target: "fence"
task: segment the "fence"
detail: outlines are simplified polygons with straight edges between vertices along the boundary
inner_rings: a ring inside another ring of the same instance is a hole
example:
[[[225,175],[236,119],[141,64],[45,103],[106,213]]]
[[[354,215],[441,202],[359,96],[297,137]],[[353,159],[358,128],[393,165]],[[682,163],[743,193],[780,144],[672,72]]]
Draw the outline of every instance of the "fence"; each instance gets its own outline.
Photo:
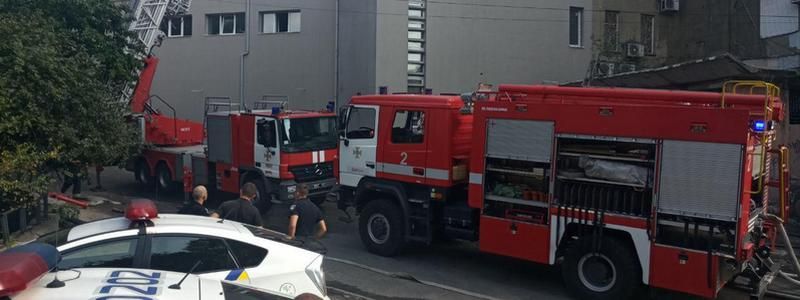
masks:
[[[35,225],[47,219],[48,201],[47,195],[46,194],[42,196],[42,201],[33,207],[16,209],[0,212],[0,232],[4,245],[10,246],[12,241],[12,234],[27,231],[30,225]]]

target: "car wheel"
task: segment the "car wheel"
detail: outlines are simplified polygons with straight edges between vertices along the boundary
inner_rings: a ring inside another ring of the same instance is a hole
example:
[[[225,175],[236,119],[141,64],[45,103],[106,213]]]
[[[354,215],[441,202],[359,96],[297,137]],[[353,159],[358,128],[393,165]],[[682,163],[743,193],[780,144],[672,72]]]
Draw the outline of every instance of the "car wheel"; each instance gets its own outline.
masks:
[[[171,191],[173,186],[173,182],[171,173],[168,167],[162,161],[157,167],[157,178],[156,182],[158,186],[159,190],[167,192]]]
[[[367,204],[360,215],[359,220],[359,231],[362,242],[368,251],[383,256],[393,256],[399,253],[404,244],[405,234],[405,226],[400,207],[388,200],[380,199],[376,199]]]
[[[271,209],[272,203],[271,199],[272,195],[267,192],[264,181],[258,178],[252,178],[244,183],[253,183],[256,187],[256,197],[252,202],[254,206],[258,209],[261,214],[265,214]]]
[[[146,161],[142,159],[137,162],[134,174],[136,180],[146,187],[151,187],[153,182],[153,178],[148,174],[150,174],[150,170],[149,166]]]
[[[630,299],[641,283],[641,273],[638,263],[636,253],[628,246],[613,238],[607,238],[603,240],[598,250],[594,251],[591,237],[583,237],[568,248],[565,257],[561,270],[564,282],[568,289],[579,299]]]

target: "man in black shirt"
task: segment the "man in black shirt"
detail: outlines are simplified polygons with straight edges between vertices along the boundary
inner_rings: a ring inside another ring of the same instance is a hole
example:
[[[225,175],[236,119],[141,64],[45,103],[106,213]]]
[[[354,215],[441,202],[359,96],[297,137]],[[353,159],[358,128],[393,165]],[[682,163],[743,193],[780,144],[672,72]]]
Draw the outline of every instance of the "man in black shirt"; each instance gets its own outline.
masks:
[[[307,198],[308,191],[306,185],[297,185],[294,202],[290,207],[290,218],[288,232],[290,238],[300,237],[307,238],[312,237],[319,240],[327,231],[326,225],[319,208]]]
[[[199,185],[194,188],[192,193],[193,201],[191,201],[181,208],[178,213],[181,214],[193,215],[204,216],[208,216],[211,214],[209,212],[203,205],[207,198],[207,190],[203,185]]]
[[[252,203],[253,199],[255,199],[257,195],[257,187],[252,183],[246,183],[241,187],[239,199],[226,201],[227,202],[222,203],[216,212],[212,214],[212,217],[235,221],[259,227],[263,227],[261,216],[257,208]]]

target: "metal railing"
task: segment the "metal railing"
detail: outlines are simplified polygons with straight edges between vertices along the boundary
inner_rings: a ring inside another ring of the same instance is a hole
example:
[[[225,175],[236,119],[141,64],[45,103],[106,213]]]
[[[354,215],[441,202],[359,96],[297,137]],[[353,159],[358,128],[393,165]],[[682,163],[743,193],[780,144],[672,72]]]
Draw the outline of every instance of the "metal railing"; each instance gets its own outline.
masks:
[[[160,96],[156,95],[152,95],[148,97],[147,101],[145,101],[145,103],[149,103],[152,99],[155,99],[159,101],[170,109],[172,113],[173,123],[173,127],[174,133],[173,138],[173,142],[176,142],[178,140],[177,115],[175,108],[162,98]],[[152,107],[148,104],[147,105],[148,107]]]
[[[764,95],[764,107],[763,116],[765,125],[772,121],[775,102],[780,96],[780,88],[773,84],[764,81],[748,80],[742,80],[740,81],[730,81],[724,82],[722,89],[721,102],[721,108],[726,108],[725,103],[725,99],[727,95],[735,95],[739,94],[750,95]],[[752,154],[759,157],[761,167],[758,179],[758,183],[755,190],[751,190],[749,194],[761,194],[764,190],[764,177],[767,175],[766,170],[767,154],[769,150],[769,140],[770,134],[766,127],[764,132],[760,133],[760,144],[761,152]]]

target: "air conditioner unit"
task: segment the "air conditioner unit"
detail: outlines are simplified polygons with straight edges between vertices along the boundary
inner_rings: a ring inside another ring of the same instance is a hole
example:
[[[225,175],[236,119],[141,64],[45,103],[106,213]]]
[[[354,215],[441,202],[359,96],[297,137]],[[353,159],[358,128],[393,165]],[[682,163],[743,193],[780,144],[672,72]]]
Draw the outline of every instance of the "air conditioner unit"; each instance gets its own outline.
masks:
[[[636,71],[636,65],[634,64],[619,64],[617,67],[617,73],[623,73],[632,72]]]
[[[629,57],[643,57],[644,55],[644,45],[637,43],[630,43],[626,44],[626,56]]]
[[[598,62],[596,66],[596,72],[597,76],[610,76],[614,74],[615,72],[615,64],[610,62]]]
[[[675,12],[679,11],[679,0],[660,0],[660,4],[659,7],[661,12]]]

